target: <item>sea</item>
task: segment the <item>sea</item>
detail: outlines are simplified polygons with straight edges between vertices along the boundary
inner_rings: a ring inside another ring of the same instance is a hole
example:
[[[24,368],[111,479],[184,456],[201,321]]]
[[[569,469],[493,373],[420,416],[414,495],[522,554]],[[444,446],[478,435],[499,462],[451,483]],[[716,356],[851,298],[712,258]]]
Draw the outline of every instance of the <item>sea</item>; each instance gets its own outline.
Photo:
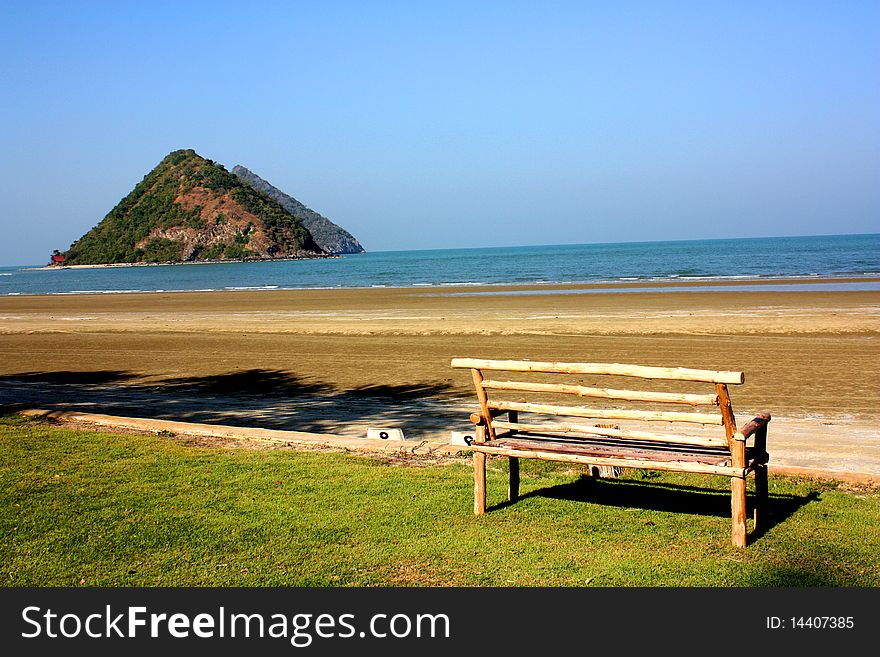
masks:
[[[428,288],[442,294],[444,288],[465,286],[542,285],[573,283],[616,284],[613,291],[640,291],[638,284],[646,282],[688,283],[690,289],[711,290],[724,281],[740,281],[746,290],[750,282],[765,284],[774,281],[795,290],[789,279],[814,278],[828,289],[880,290],[880,282],[869,280],[880,276],[880,234],[790,237],[557,245],[371,252],[326,259],[91,268],[41,268],[42,262],[31,266],[0,267],[0,295],[54,295],[112,293],[357,288]],[[862,280],[833,281],[842,278]]]

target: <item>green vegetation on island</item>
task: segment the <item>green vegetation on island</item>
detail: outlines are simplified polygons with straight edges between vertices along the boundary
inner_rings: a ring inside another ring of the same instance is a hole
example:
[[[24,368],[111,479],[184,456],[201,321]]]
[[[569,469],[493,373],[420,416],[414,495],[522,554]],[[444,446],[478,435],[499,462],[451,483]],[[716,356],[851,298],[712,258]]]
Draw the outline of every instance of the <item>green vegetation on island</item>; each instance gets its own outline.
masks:
[[[104,264],[319,257],[326,255],[299,219],[288,212],[276,201],[246,184],[219,164],[200,156],[192,150],[178,150],[169,154],[95,227],[76,241],[64,255],[65,264]]]

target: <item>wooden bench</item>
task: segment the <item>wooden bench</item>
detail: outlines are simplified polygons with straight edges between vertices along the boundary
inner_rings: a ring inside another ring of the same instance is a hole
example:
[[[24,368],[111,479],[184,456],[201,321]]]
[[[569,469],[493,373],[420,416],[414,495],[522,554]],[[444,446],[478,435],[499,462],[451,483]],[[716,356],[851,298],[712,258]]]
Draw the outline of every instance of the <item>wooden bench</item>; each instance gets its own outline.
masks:
[[[728,387],[744,383],[743,372],[612,364],[551,362],[454,358],[451,367],[470,369],[481,411],[470,416],[477,428],[472,445],[474,468],[474,513],[483,514],[486,508],[486,455],[508,456],[510,463],[509,501],[516,501],[519,494],[519,458],[529,458],[596,466],[610,466],[730,476],[732,491],[732,543],[740,548],[746,545],[746,477],[755,473],[755,528],[760,529],[765,522],[768,488],[766,439],[770,413],[763,412],[737,430]],[[594,381],[605,376],[664,381],[665,388],[681,388],[683,384],[667,382],[698,382],[714,386],[709,394],[673,391],[635,390],[601,387]],[[719,426],[718,435],[691,435],[668,432],[668,422]],[[553,395],[556,399],[587,398],[607,400],[603,405],[595,401],[593,407],[534,400],[534,394]],[[493,373],[497,371],[535,374],[517,377],[524,380],[504,380]],[[691,406],[686,410],[661,410],[668,404]],[[635,427],[606,423],[610,420],[628,422]],[[549,375],[571,375],[563,383]],[[697,407],[711,407],[711,412],[697,412]],[[606,424],[591,424],[585,420],[598,420]],[[520,421],[520,413],[529,414],[527,419]],[[549,416],[576,420],[552,420]]]

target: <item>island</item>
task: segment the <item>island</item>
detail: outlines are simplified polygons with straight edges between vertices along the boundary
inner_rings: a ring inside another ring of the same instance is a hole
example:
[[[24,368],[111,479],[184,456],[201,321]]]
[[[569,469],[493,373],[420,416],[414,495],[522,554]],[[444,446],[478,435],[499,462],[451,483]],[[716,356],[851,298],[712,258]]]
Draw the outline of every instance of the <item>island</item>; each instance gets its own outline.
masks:
[[[255,188],[214,161],[204,158],[191,149],[172,151],[153,169],[93,228],[73,243],[67,251],[53,253],[50,265],[61,266],[266,260],[328,257],[335,252],[321,246],[300,217],[292,213],[267,193]],[[321,217],[328,224],[340,230],[338,226]]]

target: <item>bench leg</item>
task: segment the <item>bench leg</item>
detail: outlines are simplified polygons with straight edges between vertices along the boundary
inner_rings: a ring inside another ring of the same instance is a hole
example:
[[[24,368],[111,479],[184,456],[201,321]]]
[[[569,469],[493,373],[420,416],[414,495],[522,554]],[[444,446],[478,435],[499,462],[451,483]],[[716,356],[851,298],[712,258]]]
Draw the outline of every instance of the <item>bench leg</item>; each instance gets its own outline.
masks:
[[[480,515],[485,513],[486,507],[486,454],[478,452],[474,452],[473,456],[474,462],[474,511],[475,515]]]
[[[755,470],[755,498],[754,519],[756,531],[763,531],[767,528],[768,500],[768,470],[766,465],[760,465]]]
[[[508,493],[508,500],[511,502],[517,502],[519,495],[520,467],[519,458],[511,457],[509,459],[509,465],[510,475]]]
[[[732,499],[732,542],[735,547],[746,547],[746,481],[745,477],[731,477]]]

